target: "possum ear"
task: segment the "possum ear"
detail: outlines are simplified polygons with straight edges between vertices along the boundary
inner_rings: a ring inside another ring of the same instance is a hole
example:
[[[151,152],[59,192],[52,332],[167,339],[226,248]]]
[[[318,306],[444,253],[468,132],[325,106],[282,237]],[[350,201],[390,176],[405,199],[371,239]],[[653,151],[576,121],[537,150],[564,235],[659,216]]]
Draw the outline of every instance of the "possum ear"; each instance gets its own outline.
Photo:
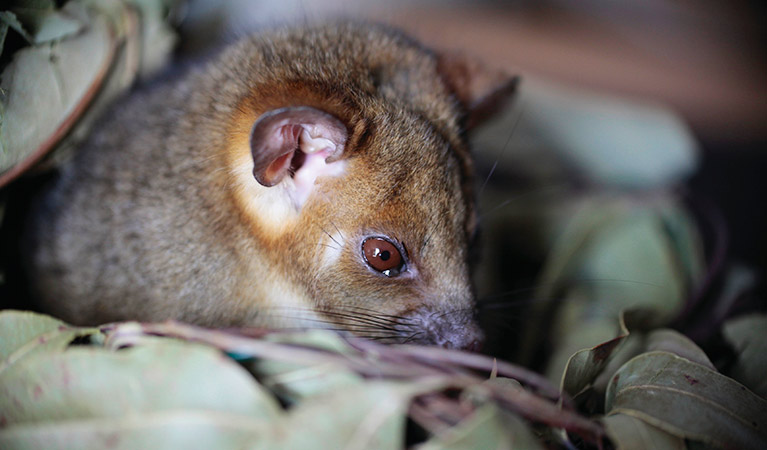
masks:
[[[465,125],[467,129],[472,129],[494,114],[500,111],[513,96],[519,80],[519,76],[510,76],[506,72],[489,68],[480,61],[462,54],[445,53],[438,56],[438,70],[447,86],[457,98],[466,113],[466,120]]]
[[[277,184],[287,176],[293,177],[298,188],[310,190],[316,178],[322,175],[331,174],[327,167],[341,156],[348,134],[346,127],[339,119],[323,111],[311,107],[299,106],[275,109],[262,114],[253,125],[250,136],[250,146],[254,165],[253,174],[255,178],[261,185],[269,187]]]

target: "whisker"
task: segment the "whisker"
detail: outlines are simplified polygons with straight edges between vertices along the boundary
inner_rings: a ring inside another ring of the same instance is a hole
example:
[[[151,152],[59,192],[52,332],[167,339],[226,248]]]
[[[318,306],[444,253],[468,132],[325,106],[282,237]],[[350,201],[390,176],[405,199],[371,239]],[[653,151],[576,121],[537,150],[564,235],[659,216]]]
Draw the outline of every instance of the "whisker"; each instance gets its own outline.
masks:
[[[339,242],[326,230],[322,227],[320,225],[320,229],[334,242],[340,247],[343,247],[343,245]]]
[[[331,220],[332,221],[330,221],[333,226],[341,237],[342,239],[346,240],[346,238],[342,232],[340,230],[336,224]]]
[[[391,330],[393,331],[397,329],[392,327],[387,324],[383,324],[370,320],[364,320],[361,318],[349,315],[345,315],[338,313],[333,313],[332,316],[347,319],[355,325],[368,325],[375,328],[383,330]]]
[[[409,337],[402,341],[403,344],[406,344],[413,341],[414,340],[418,337],[424,334],[424,332],[420,332],[420,331],[409,336]]]
[[[378,317],[386,317],[399,320],[413,321],[413,319],[411,318],[395,315],[386,314],[382,314],[374,309],[361,307],[362,306],[344,306],[345,309],[353,310],[366,311],[374,314]]]
[[[560,190],[561,189],[569,186],[569,184],[565,182],[546,186],[538,187],[511,197],[505,200],[493,207],[489,210],[481,213],[479,218],[480,222],[510,204],[523,198],[535,195],[542,195],[550,191]]]
[[[389,325],[396,325],[403,324],[403,320],[394,319],[390,319],[386,317],[379,317],[378,315],[365,312],[361,312],[350,309],[346,311],[322,311],[326,314],[339,316],[344,317],[364,318],[369,321]]]
[[[520,106],[520,112],[517,117],[512,127],[508,137],[504,145],[498,155],[482,185],[477,196],[481,196],[488,183],[490,179],[494,173],[501,158],[507,149],[511,140],[515,133],[517,127],[524,112],[524,102]]]

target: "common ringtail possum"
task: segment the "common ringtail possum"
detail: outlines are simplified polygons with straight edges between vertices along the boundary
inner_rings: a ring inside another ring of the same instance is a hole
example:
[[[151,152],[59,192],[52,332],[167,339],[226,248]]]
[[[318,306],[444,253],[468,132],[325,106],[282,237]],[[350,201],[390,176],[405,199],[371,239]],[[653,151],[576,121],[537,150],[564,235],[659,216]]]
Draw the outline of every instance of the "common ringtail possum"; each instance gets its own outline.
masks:
[[[338,22],[330,25],[272,31],[249,37],[229,47],[211,61],[173,80],[156,83],[119,102],[33,207],[27,240],[28,278],[43,310],[78,325],[123,320],[155,321],[173,319],[211,326],[324,327],[387,342],[408,342],[476,349],[483,338],[474,318],[475,299],[470,276],[469,247],[478,225],[472,189],[472,165],[464,131],[511,93],[514,80],[458,56],[438,55],[388,27]]]

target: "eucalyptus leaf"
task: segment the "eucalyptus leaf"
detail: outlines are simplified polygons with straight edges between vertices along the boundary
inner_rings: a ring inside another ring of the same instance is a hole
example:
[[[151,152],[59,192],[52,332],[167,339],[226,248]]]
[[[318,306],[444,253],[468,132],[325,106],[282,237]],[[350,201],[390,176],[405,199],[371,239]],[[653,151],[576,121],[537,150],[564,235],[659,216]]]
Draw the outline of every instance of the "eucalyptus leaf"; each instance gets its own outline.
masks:
[[[25,28],[16,15],[11,11],[0,11],[0,22],[6,27],[5,29],[9,28],[12,29],[18,33],[26,40],[30,43],[34,41],[33,37],[31,35]]]
[[[731,371],[731,376],[745,385],[764,398],[767,398],[767,314],[753,314],[729,320],[725,323],[722,331],[726,340],[730,343],[737,352],[738,356],[735,364]]]
[[[245,364],[252,372],[256,374],[265,386],[278,393],[283,398],[291,402],[298,402],[310,397],[327,393],[342,388],[362,384],[364,379],[354,372],[336,364],[326,363],[316,363],[298,364],[265,359],[257,359]],[[310,330],[302,333],[276,333],[266,336],[267,341],[305,346],[317,349],[322,349],[332,353],[347,354],[351,351],[351,347],[336,333],[324,330]]]
[[[3,108],[4,113],[1,131],[5,152],[0,154],[0,172],[3,172],[0,183],[7,181],[47,153],[59,139],[67,133],[98,91],[114,56],[115,44],[111,30],[103,20],[94,18],[85,32],[47,46],[25,48],[17,52],[13,60],[1,74],[0,88],[5,92]]]
[[[97,347],[77,346],[61,352],[40,353],[27,357],[0,373],[0,411],[4,412],[4,423],[11,425],[41,421],[51,422],[100,418],[121,418],[150,412],[176,409],[229,412],[266,420],[278,417],[280,413],[279,405],[239,366],[216,350],[200,345],[171,340],[112,352]]]
[[[4,310],[0,313],[0,361],[5,361],[14,353],[30,342],[52,332],[56,332],[69,327],[63,322],[46,315],[26,311]]]
[[[574,285],[590,300],[589,307],[583,312],[586,317],[603,317],[615,319],[622,309],[639,307],[653,310],[658,324],[668,321],[680,308],[686,292],[688,279],[686,271],[681,271],[663,218],[672,211],[676,214],[683,213],[668,200],[641,203],[628,197],[595,196],[572,217],[567,228],[559,237],[549,257],[541,279],[540,298],[555,298],[558,291]],[[688,228],[687,233],[696,234],[694,228]],[[584,316],[576,319],[582,321]]]
[[[321,395],[347,387],[363,384],[364,379],[360,376],[349,370],[334,364],[308,364],[304,365],[270,360],[258,360],[245,364],[249,369],[258,376],[262,383],[271,390],[279,394],[281,398],[292,403],[297,403],[314,396]]]
[[[151,0],[129,0],[137,8],[142,18],[141,39],[141,56],[140,73],[142,78],[147,78],[159,71],[164,65],[178,41],[178,37],[166,20],[170,9],[180,2],[176,0],[167,0],[163,1]]]
[[[677,331],[669,329],[659,329],[651,331],[647,336],[645,342],[645,352],[661,351],[671,353],[706,367],[712,370],[716,370],[713,364],[703,350],[699,347],[690,339]]]
[[[619,347],[627,335],[622,335],[589,349],[581,350],[577,352],[568,360],[567,365],[563,373],[561,384],[561,390],[573,396],[578,394],[593,383],[593,382],[604,369],[607,365],[612,355]]]
[[[519,101],[526,105],[524,120],[539,131],[538,136],[546,148],[554,150],[582,177],[594,184],[650,189],[669,185],[692,173],[698,163],[698,146],[689,128],[672,112],[658,105],[620,98],[599,93],[573,89],[529,79],[523,86]]]
[[[606,410],[609,415],[623,414],[638,418],[652,425],[677,436],[721,446],[744,449],[762,449],[767,443],[767,402],[737,382],[707,367],[666,352],[648,352],[640,355],[627,362],[613,377],[608,387],[606,399]]]
[[[492,404],[485,404],[475,410],[473,414],[468,419],[445,431],[433,437],[429,441],[416,448],[420,450],[505,449],[543,449],[544,447],[531,431],[525,422],[519,418],[503,411]]]
[[[607,434],[617,450],[644,450],[653,449],[676,450],[685,450],[687,447],[683,438],[676,436],[651,425],[635,417],[623,414],[618,414],[605,417],[602,421]]]
[[[59,11],[50,11],[42,16],[32,29],[35,44],[39,44],[62,39],[68,36],[76,34],[84,28],[84,25],[78,20]]]
[[[162,450],[189,449],[269,449],[268,445],[261,445],[263,438],[273,431],[273,424],[247,415],[220,412],[202,411],[170,410],[143,413],[122,417],[108,417],[50,422],[35,422],[12,426],[0,429],[0,448],[15,449],[45,449],[100,450],[106,448],[119,450],[150,449]]]
[[[273,432],[269,438],[273,439],[270,448],[385,449],[399,449],[403,446],[407,408],[413,396],[440,388],[440,382],[418,383],[395,383],[382,381],[346,388],[342,388],[324,395],[311,398],[292,409],[288,422],[281,422],[282,428]]]

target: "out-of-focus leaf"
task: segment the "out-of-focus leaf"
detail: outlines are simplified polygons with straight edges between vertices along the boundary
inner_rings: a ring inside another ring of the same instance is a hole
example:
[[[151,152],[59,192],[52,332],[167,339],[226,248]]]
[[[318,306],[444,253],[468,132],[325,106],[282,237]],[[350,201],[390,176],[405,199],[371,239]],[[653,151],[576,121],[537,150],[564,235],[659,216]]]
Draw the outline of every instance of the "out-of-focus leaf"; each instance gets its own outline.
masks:
[[[517,417],[504,412],[491,404],[487,404],[478,408],[469,419],[437,435],[419,447],[418,450],[506,449],[540,449],[544,448],[525,423]]]
[[[550,379],[559,379],[569,357],[576,351],[597,345],[618,335],[615,324],[621,310],[632,309],[645,310],[643,328],[653,328],[669,322],[681,308],[693,276],[680,263],[663,218],[669,214],[683,214],[669,199],[641,202],[624,197],[596,196],[591,201],[582,204],[582,209],[571,218],[568,226],[558,238],[544,269],[537,298],[556,300],[557,311],[554,319],[546,326],[539,325],[532,327],[537,330],[552,329],[557,333],[546,337],[554,342],[554,354],[546,371]],[[540,310],[553,305],[543,300],[539,305]],[[684,233],[696,235],[694,228],[685,229]],[[527,335],[527,343],[536,340]]]
[[[257,360],[245,365],[258,375],[264,385],[275,392],[285,399],[294,403],[299,402],[311,397],[324,394],[345,387],[355,386],[363,383],[363,378],[355,373],[332,364],[313,364],[301,365],[277,361]]]
[[[257,375],[264,385],[278,393],[284,398],[292,402],[298,402],[310,397],[323,394],[340,388],[358,385],[363,382],[363,378],[350,370],[346,370],[334,364],[321,363],[307,364],[299,364],[263,359],[256,359],[246,365]],[[304,333],[297,334],[291,333],[277,333],[267,336],[266,339],[273,342],[290,343],[322,349],[335,353],[343,354],[350,352],[350,347],[338,334],[323,330],[311,330]]]
[[[644,450],[653,449],[676,450],[684,450],[687,448],[683,438],[673,435],[649,424],[635,417],[622,414],[606,416],[602,421],[604,424],[608,436],[618,450]]]
[[[703,276],[705,265],[702,240],[692,217],[685,211],[679,207],[669,205],[659,211],[659,216],[670,246],[673,250],[672,254],[677,263],[677,270],[679,274],[686,281],[689,286],[695,286]]]
[[[608,387],[606,399],[606,410],[609,415],[623,414],[638,418],[679,437],[740,449],[762,449],[767,442],[767,402],[737,382],[709,368],[666,352],[651,352],[639,355],[628,362],[614,375]]]
[[[6,67],[1,76],[0,87],[5,93],[3,107],[4,113],[0,131],[5,149],[0,158],[0,184],[9,180],[41,158],[63,136],[67,133],[98,91],[114,56],[115,46],[113,34],[104,20],[95,17],[85,32],[47,46],[25,48],[17,52],[12,62]]]
[[[0,430],[0,448],[15,449],[43,449],[100,450],[106,448],[118,450],[151,449],[238,449],[243,448],[268,450],[273,447],[261,444],[263,437],[273,433],[273,423],[234,413],[170,410],[136,414],[123,418],[99,418],[58,422],[40,422],[17,425]]]
[[[34,37],[34,44],[40,44],[56,40],[59,40],[76,33],[83,29],[83,24],[78,20],[72,17],[66,15],[59,11],[50,11],[39,17],[39,19],[31,29]]]
[[[18,33],[26,40],[29,42],[33,42],[33,38],[29,32],[27,31],[14,13],[10,11],[0,11],[0,24],[4,24],[6,32],[8,28],[12,29]],[[3,32],[3,40],[5,34]],[[0,46],[0,51],[2,48]]]
[[[407,408],[413,396],[439,387],[436,383],[409,383],[372,382],[364,385],[352,386],[307,399],[292,410],[288,421],[282,423],[283,427],[269,436],[272,441],[265,448],[311,448],[320,445],[324,448],[333,449],[397,449],[402,448]]]
[[[573,217],[567,229],[558,239],[542,276],[542,298],[551,298],[556,290],[568,285],[575,285],[584,292],[591,301],[590,307],[584,312],[587,316],[617,318],[620,310],[637,307],[654,310],[658,322],[663,323],[679,309],[686,289],[687,277],[680,273],[666,229],[661,217],[675,208],[663,202],[653,205],[635,203],[627,198],[603,198],[599,197],[587,204]],[[694,233],[694,229],[688,229],[688,233]]]
[[[45,315],[29,312],[8,310],[0,312],[0,330],[3,330],[3,337],[0,341],[0,376],[13,365],[24,359],[40,353],[61,350],[67,347],[76,338],[92,335],[98,331],[94,329],[71,327],[57,320]]]
[[[669,329],[659,329],[651,332],[647,335],[645,342],[645,348],[644,352],[649,352],[660,351],[674,354],[706,367],[711,370],[716,370],[713,364],[703,350],[699,347],[690,339],[677,331]]]
[[[561,385],[562,391],[566,392],[573,396],[577,395],[584,389],[592,384],[594,379],[602,372],[607,365],[611,356],[620,345],[626,336],[625,334],[589,349],[585,349],[577,352],[569,359],[566,367],[563,373]]]
[[[633,188],[651,188],[668,185],[691,173],[697,166],[697,145],[688,127],[676,116],[669,111],[656,105],[626,100],[593,92],[578,91],[550,84],[533,81],[523,84],[519,101],[526,104],[525,120],[530,122],[532,127],[539,130],[539,138],[546,143],[546,147],[557,151],[561,159],[571,165],[581,177],[600,185],[623,186]]]
[[[731,372],[732,377],[741,382],[763,397],[767,399],[767,314],[754,314],[733,319],[725,323],[722,331],[726,339],[738,353],[737,361]]]
[[[100,348],[77,346],[62,352],[48,352],[27,357],[0,373],[0,409],[4,415],[4,424],[11,425],[41,421],[77,420],[109,417],[116,418],[156,411],[179,409],[237,413],[264,420],[279,416],[279,405],[242,368],[216,350],[201,345],[168,340],[160,344],[148,345],[112,352]]]
[[[142,19],[141,38],[141,53],[140,76],[146,78],[157,72],[164,64],[177,42],[177,36],[166,20],[169,12],[178,2],[178,0],[167,0],[163,1],[151,0],[129,0],[138,9]]]

